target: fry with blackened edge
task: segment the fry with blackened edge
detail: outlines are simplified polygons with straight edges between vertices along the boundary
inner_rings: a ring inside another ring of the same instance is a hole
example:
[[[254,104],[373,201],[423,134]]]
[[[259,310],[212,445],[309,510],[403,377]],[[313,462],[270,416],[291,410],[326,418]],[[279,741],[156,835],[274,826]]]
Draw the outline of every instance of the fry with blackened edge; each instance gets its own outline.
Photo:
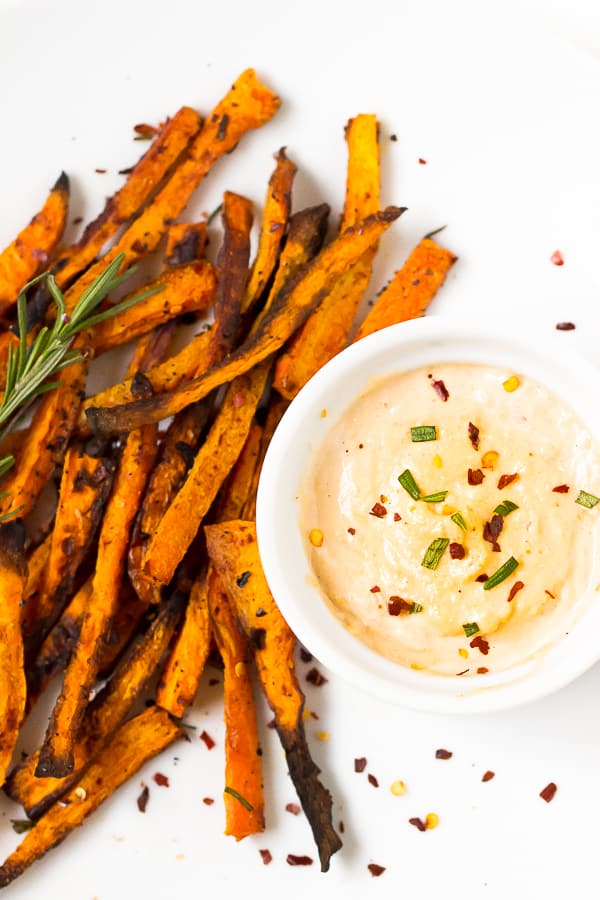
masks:
[[[171,267],[192,263],[203,256],[208,241],[206,221],[196,223],[183,223],[171,225],[167,233],[167,239],[164,258],[165,264]]]
[[[204,376],[188,381],[169,393],[111,409],[89,408],[86,413],[93,431],[106,434],[117,432],[124,427],[137,427],[141,424],[162,419],[178,412],[190,404],[203,398],[215,388],[248,371],[279,349],[291,334],[302,325],[312,310],[318,306],[340,274],[355,263],[379,238],[403,212],[401,208],[389,207],[363,221],[337,238],[283,288],[259,326],[242,346]]]
[[[24,527],[22,521],[18,520],[0,525],[0,734],[0,786],[5,782],[6,774],[18,737],[25,710],[26,687],[23,644],[20,625],[20,604],[22,600],[27,570],[24,551]]]
[[[48,851],[59,844],[89,815],[122,784],[139,770],[143,764],[170,745],[174,740],[183,736],[183,732],[164,711],[156,706],[144,711],[120,727],[114,737],[83,776],[77,785],[67,794],[63,803],[56,804],[29,830],[21,843],[0,868],[0,887],[5,887]]]
[[[304,698],[294,672],[294,636],[282,617],[268,588],[259,557],[254,523],[238,521],[205,527],[209,557],[233,606],[238,623],[253,649],[261,686],[274,713],[277,731],[285,752],[290,774],[311,827],[319,852],[322,871],[328,871],[330,858],[342,845],[332,825],[331,819],[332,797],[319,780],[320,771],[310,756],[304,731],[302,716]]]

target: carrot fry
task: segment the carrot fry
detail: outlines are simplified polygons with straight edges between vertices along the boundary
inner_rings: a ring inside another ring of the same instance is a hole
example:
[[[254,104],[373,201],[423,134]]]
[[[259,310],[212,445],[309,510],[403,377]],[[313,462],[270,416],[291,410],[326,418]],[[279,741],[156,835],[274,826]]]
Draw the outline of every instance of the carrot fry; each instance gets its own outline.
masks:
[[[320,771],[312,759],[307,745],[302,718],[304,698],[294,672],[294,636],[282,617],[268,588],[259,557],[254,523],[238,521],[205,527],[209,557],[233,606],[238,623],[254,651],[260,683],[274,714],[277,731],[285,752],[290,774],[312,830],[319,852],[322,871],[328,871],[330,858],[341,846],[341,842],[331,823],[332,796],[319,780]]]
[[[262,772],[257,725],[250,673],[250,656],[247,643],[238,630],[227,595],[221,586],[217,575],[211,567],[208,590],[208,601],[212,631],[224,664],[224,706],[226,731],[225,744],[225,785],[244,798],[247,805],[241,803],[234,794],[224,792],[226,820],[225,834],[234,836],[237,841],[264,829],[264,801],[262,787]]]
[[[424,238],[411,253],[402,267],[382,292],[359,328],[355,338],[356,341],[385,327],[404,321],[422,316],[444,281],[448,271],[456,260],[456,256],[429,238]]]
[[[293,337],[286,350],[279,358],[275,368],[273,385],[282,395],[291,400],[311,377],[320,368],[346,345],[358,307],[368,285],[376,247],[372,246],[349,270],[343,273],[319,307],[307,320],[301,330]],[[340,228],[340,233],[378,210],[380,185],[378,131],[375,115],[359,115],[348,122],[345,133],[349,152],[345,205]]]
[[[5,887],[48,851],[59,844],[89,815],[122,784],[139,770],[143,764],[170,745],[175,739],[183,737],[183,732],[162,709],[155,707],[144,711],[121,727],[111,741],[84,775],[79,783],[67,796],[64,804],[57,804],[28,831],[23,841],[0,868],[0,887]]]
[[[174,642],[157,688],[156,703],[176,718],[181,718],[188,707],[193,702],[210,648],[210,635],[207,598],[206,571],[193,584],[186,610],[185,618],[181,629]]]
[[[208,240],[206,221],[197,223],[184,223],[171,225],[167,233],[167,239],[164,260],[166,264],[171,267],[192,263],[203,256]]]
[[[261,226],[258,250],[250,274],[242,307],[242,312],[246,312],[255,303],[259,301],[276,266],[290,213],[292,185],[297,169],[296,165],[286,157],[285,148],[281,148],[276,156],[276,167],[269,181]]]
[[[39,752],[34,753],[12,771],[5,786],[5,793],[24,807],[28,816],[33,819],[38,818],[78,780],[110,736],[130,712],[143,693],[169,644],[182,613],[186,597],[177,590],[160,608],[159,612],[144,635],[133,644],[122,659],[107,686],[89,708],[84,719],[81,738],[75,746],[75,766],[72,774],[62,779],[34,777],[39,757]]]
[[[339,275],[358,260],[363,254],[402,213],[401,208],[390,207],[368,218],[336,239],[280,292],[260,326],[241,347],[205,375],[187,382],[171,392],[111,409],[89,408],[86,413],[93,431],[106,434],[153,421],[158,421],[176,413],[190,404],[203,398],[215,388],[246,372],[278,350],[292,333],[303,324],[309,314],[320,303]]]
[[[69,195],[69,179],[63,171],[52,189],[43,207],[10,245],[0,253],[0,314],[15,303],[22,288],[40,271],[45,267],[63,232],[68,211]]]
[[[6,523],[0,527],[0,648],[0,787],[4,783],[19,733],[19,729],[24,716],[26,697],[26,687],[23,644],[20,625],[20,608],[26,576],[26,565],[24,551],[24,526],[19,520]]]

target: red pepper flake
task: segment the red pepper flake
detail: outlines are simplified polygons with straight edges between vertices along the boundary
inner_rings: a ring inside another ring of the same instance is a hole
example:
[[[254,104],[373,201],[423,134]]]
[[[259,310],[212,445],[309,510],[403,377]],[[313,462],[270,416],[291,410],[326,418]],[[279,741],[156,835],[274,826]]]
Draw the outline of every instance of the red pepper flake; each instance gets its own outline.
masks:
[[[209,686],[214,686],[220,684],[220,679],[216,678],[212,677],[214,678],[210,678],[208,682]]]
[[[137,804],[138,808],[141,813],[145,813],[147,806],[149,798],[149,790],[148,786],[144,785],[142,791],[137,799]]]
[[[552,253],[550,257],[550,261],[556,266],[560,266],[564,265],[564,259],[561,252],[557,250]]]
[[[95,170],[94,171],[99,174],[105,174],[107,171],[107,169],[103,168],[95,168]]]
[[[385,871],[385,867],[374,863],[370,863],[367,867],[369,871],[373,877],[378,877],[382,875]]]
[[[469,421],[468,426],[468,433],[469,439],[474,450],[478,451],[480,442],[479,436],[480,432],[479,428]]]
[[[503,528],[504,520],[500,514],[495,514],[490,521],[485,523],[483,531],[483,539],[492,544],[492,548],[494,552],[500,552],[501,548],[497,540]]]
[[[82,216],[78,216],[74,218],[72,224],[74,225],[78,225],[83,221],[83,217]]]
[[[554,797],[557,791],[557,786],[554,782],[550,782],[540,793],[539,795],[545,802],[550,803]]]
[[[512,586],[507,599],[507,602],[511,602],[519,591],[524,588],[524,583],[519,580]]]
[[[575,330],[576,326],[574,322],[560,322],[556,324],[556,330],[563,331],[568,331]]]
[[[311,662],[313,658],[312,654],[303,647],[301,647],[300,650],[300,656],[302,661],[306,663],[307,663]]]
[[[481,780],[483,781],[481,782],[487,782],[491,780],[495,777],[495,773],[491,770],[487,770],[483,775]]]
[[[487,581],[489,577],[487,574],[483,573],[476,577],[475,581],[481,583],[483,583]]]
[[[436,749],[435,755],[435,759],[446,760],[450,759],[453,755],[453,753],[444,748]]]
[[[241,408],[245,403],[245,399],[244,395],[240,392],[236,392],[234,396],[234,408]]]
[[[398,522],[401,521],[401,515],[396,512],[395,511],[393,518],[394,522]]]
[[[431,381],[431,385],[443,402],[447,402],[449,398],[449,393],[443,381],[434,379]]]
[[[355,758],[354,763],[354,771],[357,773],[362,773],[365,769],[367,764],[367,760],[366,756],[361,758]]]
[[[480,485],[483,481],[485,477],[481,469],[474,469],[468,468],[468,484],[473,486]]]
[[[481,635],[477,635],[470,643],[470,647],[479,649],[483,655],[487,655],[489,651],[489,642],[484,639]]]
[[[148,138],[154,137],[158,132],[158,128],[149,124],[145,123],[141,123],[136,125],[135,125],[133,129],[135,133],[143,137]]]
[[[421,165],[426,165],[428,161],[423,158],[418,158],[418,163]]]
[[[203,730],[200,736],[200,740],[204,742],[208,750],[211,750],[215,746],[215,742],[207,732]]]
[[[356,532],[355,528],[351,527],[347,529],[348,533],[353,536],[357,533]]]
[[[556,597],[553,593],[546,589],[545,588],[545,593],[552,599],[556,599]]]
[[[553,492],[560,493],[568,493],[570,489],[568,485],[567,484],[563,484],[557,486],[552,489]]]
[[[409,818],[409,823],[415,827],[421,832],[426,832],[426,824],[421,818],[417,817]]]
[[[388,613],[392,616],[397,616],[404,612],[409,613],[412,608],[412,603],[409,602],[398,596],[390,596],[388,603]]]
[[[453,559],[462,559],[465,557],[466,553],[465,549],[463,545],[457,542],[451,542],[448,549],[449,549],[450,557]]]
[[[370,511],[370,515],[380,518],[384,518],[387,514],[387,509],[380,502],[376,502]]]
[[[214,803],[214,799],[210,797],[204,797],[203,799],[203,803],[208,806],[213,805]]]
[[[267,849],[260,849],[259,852],[262,859],[264,865],[268,865],[273,859],[271,852]]]
[[[339,823],[339,832],[343,834],[345,830],[345,826],[343,820],[340,820]]]
[[[316,686],[321,686],[329,681],[315,666],[306,674],[306,681]]]
[[[458,677],[461,676],[469,672],[470,670],[468,667],[467,669],[460,671],[462,672],[456,673],[457,678]]]
[[[378,585],[374,585],[370,590],[371,593],[376,593],[380,592],[381,589],[380,588]]]
[[[153,779],[158,786],[163,786],[167,788],[170,786],[168,777],[161,772],[157,772],[153,775]]]
[[[308,866],[313,864],[313,860],[308,856],[301,856],[292,854],[288,854],[286,858],[286,862],[291,866]]]
[[[519,473],[514,473],[512,474],[506,474],[501,476],[498,482],[498,489],[502,489],[512,483],[519,478]]]
[[[374,787],[377,788],[379,787],[379,783],[376,777],[370,773],[367,775],[369,783]]]
[[[276,722],[275,718],[273,718],[267,723],[267,727],[272,730],[274,730],[276,727]]]
[[[288,803],[285,807],[286,811],[296,816],[300,815],[301,808],[298,804],[294,803]]]
[[[487,674],[489,671],[490,670],[486,667],[478,667],[477,669],[477,673],[480,674]]]

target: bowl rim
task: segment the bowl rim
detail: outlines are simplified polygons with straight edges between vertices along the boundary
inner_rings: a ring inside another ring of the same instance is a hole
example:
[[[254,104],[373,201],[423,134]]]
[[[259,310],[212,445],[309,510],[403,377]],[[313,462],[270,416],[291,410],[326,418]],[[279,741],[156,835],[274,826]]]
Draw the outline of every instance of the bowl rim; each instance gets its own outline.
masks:
[[[274,434],[264,460],[258,488],[256,517],[258,544],[265,576],[278,606],[298,640],[329,670],[357,688],[398,706],[423,711],[445,713],[487,712],[510,708],[539,699],[567,685],[600,659],[600,641],[582,640],[582,622],[587,622],[590,610],[586,610],[568,636],[560,639],[533,663],[521,664],[493,675],[473,675],[461,680],[410,669],[385,659],[348,632],[331,611],[315,585],[310,583],[310,568],[298,526],[297,489],[310,456],[343,411],[359,394],[346,384],[363,382],[363,391],[371,379],[392,371],[405,372],[420,366],[452,361],[485,362],[483,354],[495,356],[489,364],[503,367],[531,373],[573,407],[596,438],[600,441],[600,412],[586,403],[600,386],[600,369],[556,334],[541,335],[533,322],[508,323],[486,317],[485,322],[454,317],[430,316],[387,327],[346,348],[319,370],[291,402]],[[600,634],[600,602],[590,605],[596,634]],[[398,360],[391,369],[386,363],[389,354],[403,349],[408,361]],[[414,355],[435,354],[422,362],[410,362]],[[338,415],[329,416],[330,407],[341,409]],[[326,420],[321,417],[322,408],[329,410]],[[465,361],[464,352],[473,354]]]

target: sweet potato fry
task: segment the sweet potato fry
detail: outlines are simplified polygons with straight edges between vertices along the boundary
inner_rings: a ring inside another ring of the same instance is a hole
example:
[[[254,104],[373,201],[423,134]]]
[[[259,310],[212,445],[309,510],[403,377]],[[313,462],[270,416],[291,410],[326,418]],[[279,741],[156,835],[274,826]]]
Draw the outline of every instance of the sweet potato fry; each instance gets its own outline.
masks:
[[[172,646],[158,685],[156,695],[156,703],[176,718],[181,718],[189,705],[193,702],[210,648],[210,634],[207,599],[207,577],[205,571],[197,578],[192,587],[182,627]]]
[[[29,555],[27,562],[27,574],[23,594],[23,599],[26,600],[34,594],[40,588],[50,554],[52,539],[51,532]],[[24,603],[21,610],[25,610],[26,606]],[[22,611],[21,618],[25,615]]]
[[[224,792],[226,819],[225,834],[234,836],[238,840],[264,830],[264,801],[262,787],[262,770],[256,717],[250,673],[250,655],[247,643],[238,630],[228,597],[221,585],[215,571],[211,568],[209,576],[208,601],[212,631],[224,665],[224,706],[226,733],[225,742],[225,784],[236,793]],[[246,805],[237,800],[236,794],[244,798]]]
[[[357,331],[356,341],[387,326],[422,316],[444,281],[448,271],[456,260],[456,256],[429,238],[424,238],[411,253],[402,267],[382,292]]]
[[[227,519],[242,518],[248,521],[253,521],[256,516],[256,502],[258,485],[266,453],[274,432],[288,405],[288,401],[273,392],[271,397],[254,469],[243,506],[237,511],[231,509],[231,513],[227,518],[224,514],[220,519],[225,522]]]
[[[249,310],[261,297],[276,266],[290,213],[292,185],[297,169],[296,165],[286,157],[285,148],[281,148],[276,156],[276,167],[270,179],[264,208],[257,254],[252,266],[242,307],[242,312]]]
[[[65,804],[57,804],[33,826],[17,849],[12,853],[0,868],[0,887],[5,887],[48,851],[59,844],[89,815],[122,784],[139,770],[143,764],[170,745],[175,739],[183,737],[184,733],[162,709],[155,707],[146,710],[123,725],[81,779],[78,785],[67,795]]]
[[[187,598],[179,591],[175,591],[162,606],[146,632],[128,649],[107,686],[90,706],[84,719],[81,738],[75,746],[75,766],[72,774],[62,779],[38,778],[34,775],[39,757],[38,751],[18,765],[11,773],[5,785],[5,792],[14,800],[22,805],[30,818],[35,819],[40,816],[75,783],[114,731],[130,712],[145,690],[167,648],[179,621]]]
[[[63,171],[52,189],[43,207],[10,245],[0,253],[0,314],[15,303],[20,292],[27,282],[46,267],[53,251],[62,236],[68,211],[69,197],[69,179]]]
[[[23,644],[20,625],[20,610],[27,570],[24,552],[24,527],[22,521],[16,520],[0,525],[0,740],[0,786],[4,783],[18,737],[25,710],[26,687]]]
[[[305,736],[302,715],[304,698],[294,672],[294,636],[281,615],[269,590],[260,562],[254,523],[239,521],[207,526],[205,531],[209,556],[234,609],[239,624],[253,649],[261,686],[274,713],[277,731],[285,752],[290,774],[312,830],[319,852],[322,871],[328,871],[330,858],[342,845],[331,823],[331,795],[318,779],[320,772],[310,755]]]
[[[372,246],[348,271],[344,272],[319,307],[307,320],[301,330],[293,337],[285,351],[278,359],[274,374],[274,387],[290,401],[305,383],[330,359],[346,345],[358,307],[368,285],[376,247]],[[379,168],[378,126],[375,115],[359,115],[348,122],[345,133],[349,152],[345,205],[340,228],[340,233],[379,209],[380,176]]]
[[[91,339],[95,354],[98,355],[144,334],[174,317],[189,312],[204,312],[215,302],[216,277],[212,265],[207,261],[201,261],[165,271],[152,284],[145,287],[162,286],[163,290],[148,297],[120,314],[99,323],[93,327]]]
[[[206,221],[197,223],[184,223],[171,225],[168,229],[164,260],[166,265],[173,267],[194,262],[203,256],[208,241]]]
[[[241,453],[225,484],[223,494],[218,503],[218,521],[224,521],[240,518],[245,504],[252,489],[261,449],[263,429],[255,423],[251,428]]]
[[[259,327],[241,347],[203,376],[186,382],[171,392],[111,409],[88,408],[86,414],[93,431],[105,434],[117,432],[124,427],[135,427],[151,421],[158,421],[176,413],[190,404],[203,398],[215,388],[248,371],[279,349],[323,299],[339,275],[358,260],[364,253],[401,214],[403,210],[395,207],[389,207],[363,221],[336,239],[283,288]]]

